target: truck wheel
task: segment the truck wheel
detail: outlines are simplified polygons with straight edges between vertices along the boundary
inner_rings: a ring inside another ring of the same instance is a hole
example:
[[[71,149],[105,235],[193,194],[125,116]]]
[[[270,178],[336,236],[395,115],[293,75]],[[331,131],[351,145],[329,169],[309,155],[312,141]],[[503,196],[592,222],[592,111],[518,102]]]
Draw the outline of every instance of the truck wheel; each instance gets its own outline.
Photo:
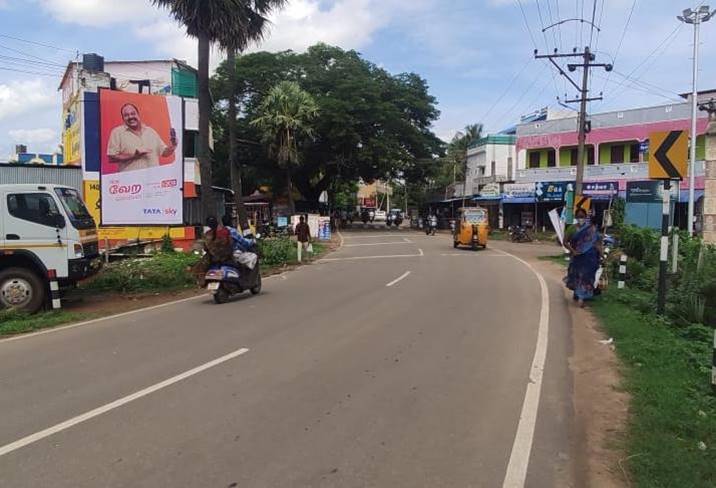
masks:
[[[13,308],[24,312],[33,313],[37,312],[42,306],[45,300],[45,287],[43,281],[34,273],[28,269],[20,268],[10,268],[0,272],[0,308]]]

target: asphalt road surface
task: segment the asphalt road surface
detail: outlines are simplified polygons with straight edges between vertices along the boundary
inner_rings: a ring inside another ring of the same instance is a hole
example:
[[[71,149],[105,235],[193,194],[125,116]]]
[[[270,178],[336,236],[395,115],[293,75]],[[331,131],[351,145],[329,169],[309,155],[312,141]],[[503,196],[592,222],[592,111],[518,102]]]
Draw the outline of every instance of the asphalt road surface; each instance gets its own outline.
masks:
[[[541,279],[526,250],[538,255],[537,248],[492,242],[485,251],[454,250],[449,235],[426,236],[418,232],[378,228],[344,232],[344,246],[323,260],[266,281],[261,296],[246,295],[220,306],[203,297],[105,320],[0,343],[0,487],[427,487],[574,486],[576,466],[568,359],[570,325],[559,283]],[[522,254],[523,261],[505,252]]]

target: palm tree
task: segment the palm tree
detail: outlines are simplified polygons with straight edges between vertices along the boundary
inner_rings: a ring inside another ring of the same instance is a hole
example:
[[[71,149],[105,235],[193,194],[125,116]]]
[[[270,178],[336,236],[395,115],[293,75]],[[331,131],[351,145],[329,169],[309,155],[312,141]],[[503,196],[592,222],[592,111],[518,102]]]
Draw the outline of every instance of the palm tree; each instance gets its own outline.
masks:
[[[266,23],[266,16],[274,9],[285,5],[285,0],[151,0],[154,5],[168,8],[172,16],[186,27],[187,34],[198,39],[198,84],[199,118],[199,141],[197,155],[199,161],[202,186],[201,198],[202,210],[205,217],[215,212],[213,193],[211,189],[212,177],[211,154],[209,148],[209,118],[211,107],[211,99],[209,89],[209,56],[211,43],[216,42],[230,51],[243,50],[250,42],[262,39]],[[233,161],[236,159],[234,150]]]
[[[291,175],[292,167],[299,163],[297,139],[302,136],[310,136],[314,133],[310,124],[318,114],[317,104],[311,95],[294,82],[283,81],[271,89],[262,101],[259,107],[258,116],[250,123],[262,131],[262,139],[268,145],[270,154],[275,157],[280,167],[286,169],[289,211],[292,215],[295,210],[293,199],[293,192]]]
[[[450,143],[448,150],[454,156],[456,168],[459,165],[462,168],[464,181],[463,192],[463,208],[465,205],[468,175],[467,172],[467,153],[470,145],[482,137],[483,125],[479,123],[475,124],[470,124],[465,127],[464,131],[458,131],[455,135]]]

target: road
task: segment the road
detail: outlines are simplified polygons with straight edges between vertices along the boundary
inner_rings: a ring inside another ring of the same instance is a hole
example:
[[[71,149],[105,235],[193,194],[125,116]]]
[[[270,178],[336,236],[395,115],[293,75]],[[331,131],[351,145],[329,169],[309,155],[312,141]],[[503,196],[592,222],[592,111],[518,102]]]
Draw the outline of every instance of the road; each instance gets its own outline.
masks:
[[[0,343],[0,487],[425,487],[574,486],[577,462],[568,360],[571,327],[558,282],[547,279],[542,287],[536,266],[507,254],[535,248],[491,242],[486,251],[453,250],[449,236],[381,229],[344,232],[344,246],[323,260],[265,281],[261,296],[244,296],[220,306],[203,297],[97,322]]]

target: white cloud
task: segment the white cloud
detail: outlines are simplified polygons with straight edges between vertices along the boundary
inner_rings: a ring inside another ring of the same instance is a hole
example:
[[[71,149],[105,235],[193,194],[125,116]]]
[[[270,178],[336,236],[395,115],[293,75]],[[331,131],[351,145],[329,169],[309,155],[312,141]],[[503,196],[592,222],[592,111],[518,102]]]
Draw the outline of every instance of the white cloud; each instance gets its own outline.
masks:
[[[20,81],[13,81],[8,83],[0,84],[0,121],[4,121],[9,119],[51,107],[57,103],[58,96],[55,90],[50,83],[38,78]]]
[[[147,0],[122,0],[118,1],[98,0],[38,0],[43,8],[60,21],[88,26],[105,26],[125,22],[145,22],[152,19],[165,16],[166,12],[155,7]]]
[[[55,149],[59,143],[59,136],[56,130],[49,128],[35,128],[33,129],[14,129],[7,132],[10,138],[14,143],[27,145],[30,151],[49,152]]]

